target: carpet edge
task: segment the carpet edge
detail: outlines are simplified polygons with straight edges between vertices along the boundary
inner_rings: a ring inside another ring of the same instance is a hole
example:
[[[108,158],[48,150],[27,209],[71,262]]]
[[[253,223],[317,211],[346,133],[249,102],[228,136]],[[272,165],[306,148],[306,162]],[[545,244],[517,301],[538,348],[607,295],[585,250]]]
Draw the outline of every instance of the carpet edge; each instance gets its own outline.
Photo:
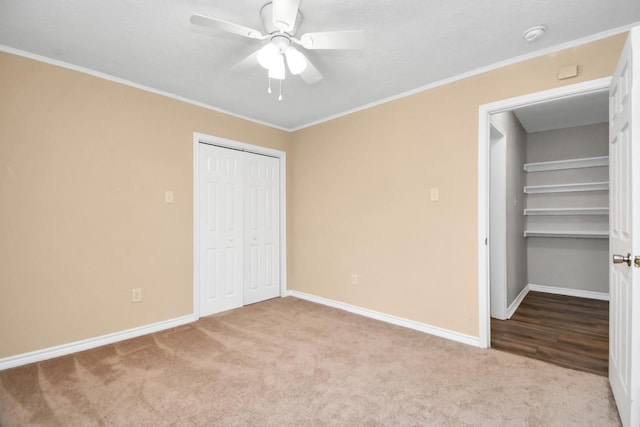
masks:
[[[384,322],[411,329],[457,342],[477,347],[481,347],[479,338],[458,332],[423,323],[400,317],[352,305],[338,301],[294,290],[288,290],[286,295],[343,310],[352,313]]]

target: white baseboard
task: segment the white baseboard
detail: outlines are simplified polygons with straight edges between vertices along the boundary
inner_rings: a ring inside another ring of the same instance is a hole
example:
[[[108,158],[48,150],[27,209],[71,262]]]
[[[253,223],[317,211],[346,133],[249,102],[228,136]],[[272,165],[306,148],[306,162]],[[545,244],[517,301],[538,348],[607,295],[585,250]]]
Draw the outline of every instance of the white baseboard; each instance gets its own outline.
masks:
[[[526,285],[530,291],[543,292],[555,294],[585,298],[602,300],[609,301],[609,294],[600,292],[573,289],[550,286],[531,284]]]
[[[527,285],[519,294],[508,308],[507,307],[506,319],[510,319],[516,311],[530,290],[530,285]]]
[[[31,352],[8,357],[0,359],[0,370],[11,368],[45,360],[69,354],[86,350],[140,336],[179,326],[197,321],[195,314],[189,315],[135,328],[61,345]]]
[[[507,309],[505,318],[499,320],[506,320],[512,317],[526,296],[531,291],[548,293],[592,299],[604,300],[609,301],[609,294],[605,293],[590,291],[578,290],[551,286],[528,284],[524,288]],[[499,317],[491,316],[497,318]]]
[[[479,338],[414,321],[407,319],[363,308],[333,300],[297,291],[290,291],[286,295],[312,302],[336,308],[366,317],[415,330],[443,338],[462,343],[478,347],[480,347]]]

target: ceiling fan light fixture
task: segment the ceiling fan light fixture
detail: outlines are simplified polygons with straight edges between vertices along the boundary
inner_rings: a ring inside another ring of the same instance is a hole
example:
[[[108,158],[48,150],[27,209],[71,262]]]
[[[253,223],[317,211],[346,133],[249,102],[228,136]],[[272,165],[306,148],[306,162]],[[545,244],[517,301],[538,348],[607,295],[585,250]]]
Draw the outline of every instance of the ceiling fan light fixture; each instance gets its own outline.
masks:
[[[255,40],[271,39],[268,43],[252,53],[232,68],[236,70],[245,70],[251,68],[258,62],[261,67],[268,70],[269,84],[268,92],[271,93],[271,79],[277,79],[282,87],[282,81],[286,78],[287,68],[292,75],[299,75],[305,83],[311,85],[323,79],[322,75],[302,52],[292,47],[293,43],[305,49],[316,50],[358,50],[364,48],[364,30],[325,31],[302,34],[300,38],[296,38],[296,32],[302,21],[303,17],[300,9],[301,0],[267,0],[260,10],[260,17],[265,31],[262,32],[246,26],[216,18],[195,14],[190,17],[190,22],[195,25],[201,26]],[[281,92],[278,100],[283,98]]]
[[[298,75],[306,69],[307,65],[307,61],[303,54],[297,50],[293,46],[289,46],[285,51],[285,54],[288,67],[292,75]]]
[[[268,77],[273,79],[284,80],[285,78],[285,71],[284,56],[281,54],[277,54],[277,58],[269,69]]]
[[[275,63],[280,59],[278,58],[282,56],[280,53],[278,48],[272,43],[268,43],[263,47],[259,50],[257,57],[259,64],[264,68],[269,70],[274,67]]]

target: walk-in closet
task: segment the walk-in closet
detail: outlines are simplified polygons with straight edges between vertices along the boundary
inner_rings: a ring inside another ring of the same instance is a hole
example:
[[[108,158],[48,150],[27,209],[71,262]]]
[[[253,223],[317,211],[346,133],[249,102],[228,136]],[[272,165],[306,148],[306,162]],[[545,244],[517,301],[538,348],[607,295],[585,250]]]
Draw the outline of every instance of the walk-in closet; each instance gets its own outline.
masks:
[[[576,352],[600,353],[598,362],[588,362],[606,370],[608,334],[609,169],[608,156],[608,121],[607,92],[602,92],[495,114],[491,121],[490,178],[491,299],[492,347],[514,347],[521,353],[544,353],[544,360],[554,357],[573,359],[572,345]],[[519,328],[506,331],[507,320]],[[526,342],[532,334],[538,341]],[[550,324],[548,331],[543,328],[545,322]]]

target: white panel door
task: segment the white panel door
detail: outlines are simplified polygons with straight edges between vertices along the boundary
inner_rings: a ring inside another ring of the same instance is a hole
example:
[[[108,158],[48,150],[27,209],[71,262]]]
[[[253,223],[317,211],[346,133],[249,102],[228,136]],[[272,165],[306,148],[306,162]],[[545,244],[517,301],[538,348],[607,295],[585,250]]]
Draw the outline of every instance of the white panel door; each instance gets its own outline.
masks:
[[[640,71],[640,28],[636,27],[631,32],[614,74],[610,89],[610,239],[610,256],[622,255],[610,268],[610,335],[609,380],[623,425],[636,427],[640,425],[640,268],[634,268],[634,258],[640,255]]]
[[[200,261],[200,317],[242,306],[243,302],[243,199],[242,152],[199,143],[199,181]]]
[[[244,254],[244,305],[249,304],[280,296],[279,221],[279,159],[245,152],[244,219],[244,243],[245,247]]]

